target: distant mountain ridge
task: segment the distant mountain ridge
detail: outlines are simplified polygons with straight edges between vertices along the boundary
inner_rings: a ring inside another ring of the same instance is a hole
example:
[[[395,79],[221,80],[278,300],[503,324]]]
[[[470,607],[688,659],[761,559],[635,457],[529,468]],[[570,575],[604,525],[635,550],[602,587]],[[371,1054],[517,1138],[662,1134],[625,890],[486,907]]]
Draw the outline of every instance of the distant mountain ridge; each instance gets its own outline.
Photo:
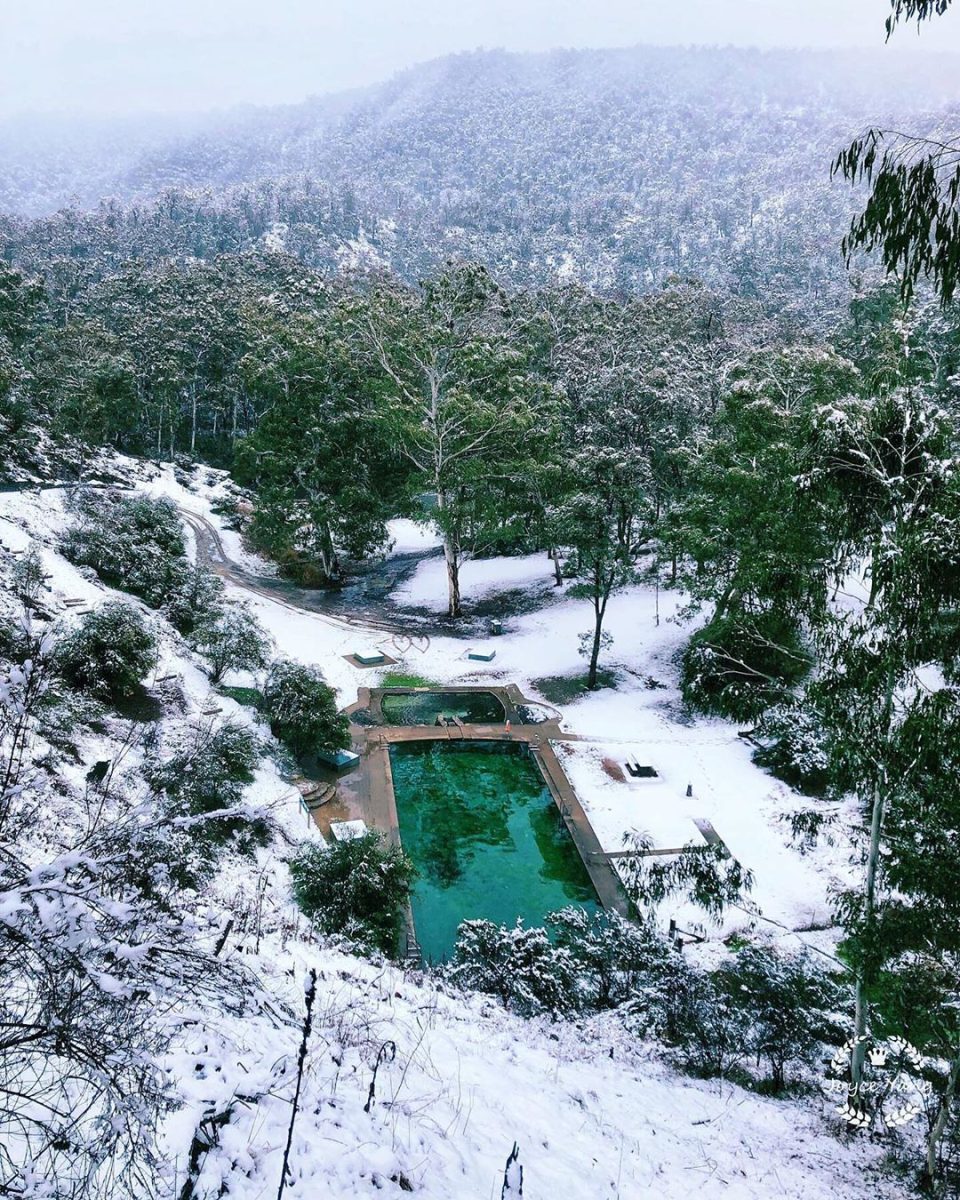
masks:
[[[326,271],[379,264],[415,278],[451,255],[476,258],[525,285],[572,277],[598,287],[636,289],[655,285],[671,273],[693,274],[728,290],[801,292],[807,305],[847,285],[837,249],[856,197],[829,177],[830,160],[868,123],[898,123],[926,131],[941,120],[956,128],[960,59],[949,55],[638,47],[528,55],[488,51],[450,56],[409,69],[380,86],[276,108],[250,108],[198,119],[88,128],[80,150],[71,154],[64,138],[23,137],[16,122],[0,127],[0,208],[15,260],[41,270],[45,256],[90,257],[92,242],[115,258],[213,254],[255,248],[285,250]],[[47,216],[72,198],[78,201],[68,218]]]

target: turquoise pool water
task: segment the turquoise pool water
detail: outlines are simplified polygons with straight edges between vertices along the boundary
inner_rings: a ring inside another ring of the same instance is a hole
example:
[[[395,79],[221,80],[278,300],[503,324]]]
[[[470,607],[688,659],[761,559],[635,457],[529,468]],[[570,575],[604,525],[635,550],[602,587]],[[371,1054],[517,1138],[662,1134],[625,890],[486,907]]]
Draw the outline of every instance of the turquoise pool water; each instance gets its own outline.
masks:
[[[434,741],[397,744],[389,748],[402,845],[420,871],[411,900],[418,939],[426,959],[437,963],[451,956],[459,924],[466,919],[483,918],[511,926],[519,916],[528,924],[539,924],[547,913],[575,903],[593,912],[601,906],[579,854],[536,765],[522,744]]]
[[[434,725],[438,714],[456,715],[466,723],[503,723],[506,716],[504,707],[494,694],[487,692],[422,692],[418,693],[384,693],[381,703],[384,719],[390,725]]]

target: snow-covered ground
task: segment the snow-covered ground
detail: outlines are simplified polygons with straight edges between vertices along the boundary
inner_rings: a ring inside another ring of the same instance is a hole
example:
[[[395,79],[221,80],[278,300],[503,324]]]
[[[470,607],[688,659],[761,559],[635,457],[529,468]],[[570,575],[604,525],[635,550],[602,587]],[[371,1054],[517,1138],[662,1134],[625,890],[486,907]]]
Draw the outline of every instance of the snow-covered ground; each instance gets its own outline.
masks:
[[[605,625],[614,640],[603,661],[619,675],[616,689],[602,689],[563,707],[563,728],[590,741],[558,743],[557,752],[605,851],[622,851],[626,833],[648,833],[660,849],[704,842],[692,818],[707,819],[736,858],[755,875],[751,899],[763,919],[796,930],[829,922],[828,890],[849,873],[848,844],[843,840],[802,855],[789,842],[789,825],[780,818],[810,803],[752,763],[750,749],[732,722],[685,713],[677,685],[676,657],[690,635],[690,626],[676,617],[682,597],[644,584],[612,597]],[[462,569],[462,594],[467,603],[495,591],[549,589],[549,606],[507,620],[505,633],[497,637],[407,639],[347,625],[332,615],[305,612],[274,599],[243,593],[283,654],[320,666],[344,705],[355,702],[359,686],[375,686],[384,671],[355,668],[345,656],[382,650],[401,663],[396,667],[441,683],[516,683],[526,695],[537,698],[536,680],[584,674],[585,664],[579,652],[579,635],[593,627],[589,602],[555,598],[551,560],[539,555],[466,561]],[[419,562],[416,572],[390,596],[394,602],[443,610],[446,604],[446,571],[441,556]],[[166,467],[145,486],[218,523],[202,471],[196,491],[186,491]],[[615,782],[602,767],[605,757],[623,765],[628,757],[657,769],[658,781]],[[427,527],[397,520],[390,530],[404,549],[431,548],[437,540]],[[733,908],[714,932],[727,934],[759,918]],[[490,664],[467,659],[470,649],[496,650]],[[683,921],[703,921],[703,913],[678,905],[676,915]]]
[[[527,589],[536,584],[549,586],[553,579],[553,564],[544,553],[522,557],[467,559],[460,567],[460,587],[462,599],[467,603],[478,600],[490,594],[520,588]],[[421,562],[412,576],[392,594],[391,599],[397,604],[427,608],[441,613],[447,610],[447,568],[443,558],[433,558]]]
[[[180,1105],[162,1126],[165,1194],[175,1196],[182,1187],[190,1142],[201,1116],[235,1106],[216,1148],[204,1158],[196,1195],[202,1200],[225,1194],[247,1200],[275,1195],[290,1117],[306,971],[319,972],[315,1020],[292,1147],[290,1197],[398,1195],[409,1189],[426,1200],[498,1197],[506,1155],[519,1142],[529,1200],[662,1197],[743,1200],[802,1197],[893,1200],[904,1188],[878,1173],[883,1147],[838,1141],[829,1101],[772,1101],[725,1084],[699,1082],[674,1074],[612,1017],[575,1025],[518,1021],[481,997],[459,997],[388,966],[367,963],[315,945],[290,902],[283,854],[301,837],[314,836],[294,792],[266,760],[249,792],[251,802],[268,805],[285,832],[286,843],[259,851],[255,860],[229,858],[197,906],[218,926],[254,898],[265,880],[264,916],[257,945],[250,932],[231,935],[223,957],[260,977],[262,1002],[258,1013],[207,1019],[192,1010],[169,1013],[174,1038],[166,1062]],[[589,739],[559,746],[566,769],[606,848],[619,849],[624,831],[645,830],[661,845],[699,838],[691,817],[706,817],[757,879],[755,896],[764,913],[794,928],[825,912],[825,889],[839,866],[825,851],[804,856],[787,847],[778,816],[803,802],[753,765],[734,725],[687,718],[679,707],[673,659],[688,631],[672,620],[676,598],[655,593],[639,587],[612,600],[609,619],[618,687],[585,696],[564,710],[565,728]],[[321,666],[345,704],[381,673],[354,669],[342,656],[356,649],[386,648],[407,669],[441,682],[515,682],[531,696],[538,678],[583,673],[576,636],[590,625],[587,605],[567,600],[511,621],[491,664],[466,662],[467,641],[444,636],[398,649],[391,639],[258,595],[247,597],[283,653]],[[41,546],[53,607],[66,625],[76,618],[62,603],[72,597],[94,603],[115,595],[65,562],[53,546],[66,521],[60,493],[0,495],[0,543],[11,549]],[[157,675],[178,674],[190,717],[210,710],[213,693],[199,662],[167,627]],[[549,581],[549,562],[536,560],[485,561],[479,585],[530,586]],[[622,764],[628,757],[655,766],[660,778],[641,784],[616,782],[604,768],[604,758]],[[86,738],[75,783],[93,760],[112,756],[108,735]],[[392,1041],[397,1055],[378,1069],[375,1104],[364,1112],[378,1050]],[[182,488],[166,471],[145,484],[183,503]],[[217,695],[220,717],[252,722],[250,712]],[[197,512],[214,522],[209,493],[190,493]]]
[[[138,488],[150,496],[170,498],[183,512],[195,514],[214,526],[227,554],[231,560],[253,574],[266,577],[276,576],[277,571],[275,563],[248,549],[237,530],[229,528],[224,517],[214,509],[230,497],[230,477],[227,472],[213,468],[198,468],[193,474],[190,488],[180,482],[172,464],[149,465],[139,464],[134,460],[126,459]]]
[[[619,671],[618,687],[590,694],[563,708],[564,729],[592,740],[558,744],[558,753],[605,850],[622,850],[625,833],[647,832],[661,848],[704,843],[692,817],[708,819],[731,851],[756,876],[752,898],[764,916],[793,928],[822,924],[829,918],[828,887],[843,877],[847,856],[830,848],[801,856],[789,843],[788,826],[779,818],[810,804],[751,762],[750,749],[731,722],[683,714],[677,687],[674,657],[690,630],[673,619],[677,597],[640,586],[611,599],[607,625],[615,640],[607,661]],[[441,683],[516,683],[528,695],[536,697],[535,679],[583,673],[577,637],[591,623],[588,603],[568,600],[511,621],[509,631],[497,638],[470,640],[439,636],[400,651],[392,636],[365,635],[315,615],[291,611],[258,596],[250,601],[283,652],[320,665],[346,704],[356,699],[357,687],[374,684],[382,672],[357,670],[342,658],[353,650],[381,649],[401,660],[401,668]],[[623,764],[628,758],[656,767],[657,782],[617,783],[602,769],[604,757]],[[492,579],[499,561],[507,572],[531,560],[483,560],[487,578]],[[725,933],[751,922],[748,915],[733,909],[724,920]],[[489,664],[467,660],[469,648],[495,649],[497,657]],[[654,610],[659,602],[660,625]]]

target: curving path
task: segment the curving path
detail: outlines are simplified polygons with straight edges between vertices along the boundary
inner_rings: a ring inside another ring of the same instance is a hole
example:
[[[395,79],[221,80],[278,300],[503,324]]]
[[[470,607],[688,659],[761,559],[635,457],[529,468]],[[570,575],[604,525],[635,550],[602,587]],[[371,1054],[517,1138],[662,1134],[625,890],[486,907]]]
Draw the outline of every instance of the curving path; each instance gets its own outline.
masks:
[[[331,624],[347,628],[359,628],[394,634],[414,634],[422,632],[413,619],[405,623],[389,621],[374,615],[366,604],[357,602],[355,587],[328,592],[306,589],[282,579],[258,575],[231,559],[225,547],[220,533],[210,521],[190,510],[179,508],[180,515],[194,535],[198,563],[207,567],[239,588],[259,595],[294,611],[307,612]],[[377,591],[381,600],[405,574],[411,573],[424,555],[403,556],[392,569],[387,568],[377,574],[380,585]]]

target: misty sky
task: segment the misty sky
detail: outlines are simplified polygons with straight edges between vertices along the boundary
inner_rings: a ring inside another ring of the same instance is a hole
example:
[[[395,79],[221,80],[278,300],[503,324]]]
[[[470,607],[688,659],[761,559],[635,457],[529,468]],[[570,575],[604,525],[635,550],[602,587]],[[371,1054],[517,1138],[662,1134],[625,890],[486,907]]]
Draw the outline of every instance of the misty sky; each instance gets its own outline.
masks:
[[[886,0],[613,0],[0,0],[0,114],[39,110],[69,110],[82,112],[183,111],[227,107],[240,103],[294,102],[310,95],[377,82],[401,68],[452,51],[498,46],[518,50],[632,45],[639,42],[760,45],[883,46]],[[907,49],[960,51],[960,6],[922,30],[903,27],[894,41]]]

